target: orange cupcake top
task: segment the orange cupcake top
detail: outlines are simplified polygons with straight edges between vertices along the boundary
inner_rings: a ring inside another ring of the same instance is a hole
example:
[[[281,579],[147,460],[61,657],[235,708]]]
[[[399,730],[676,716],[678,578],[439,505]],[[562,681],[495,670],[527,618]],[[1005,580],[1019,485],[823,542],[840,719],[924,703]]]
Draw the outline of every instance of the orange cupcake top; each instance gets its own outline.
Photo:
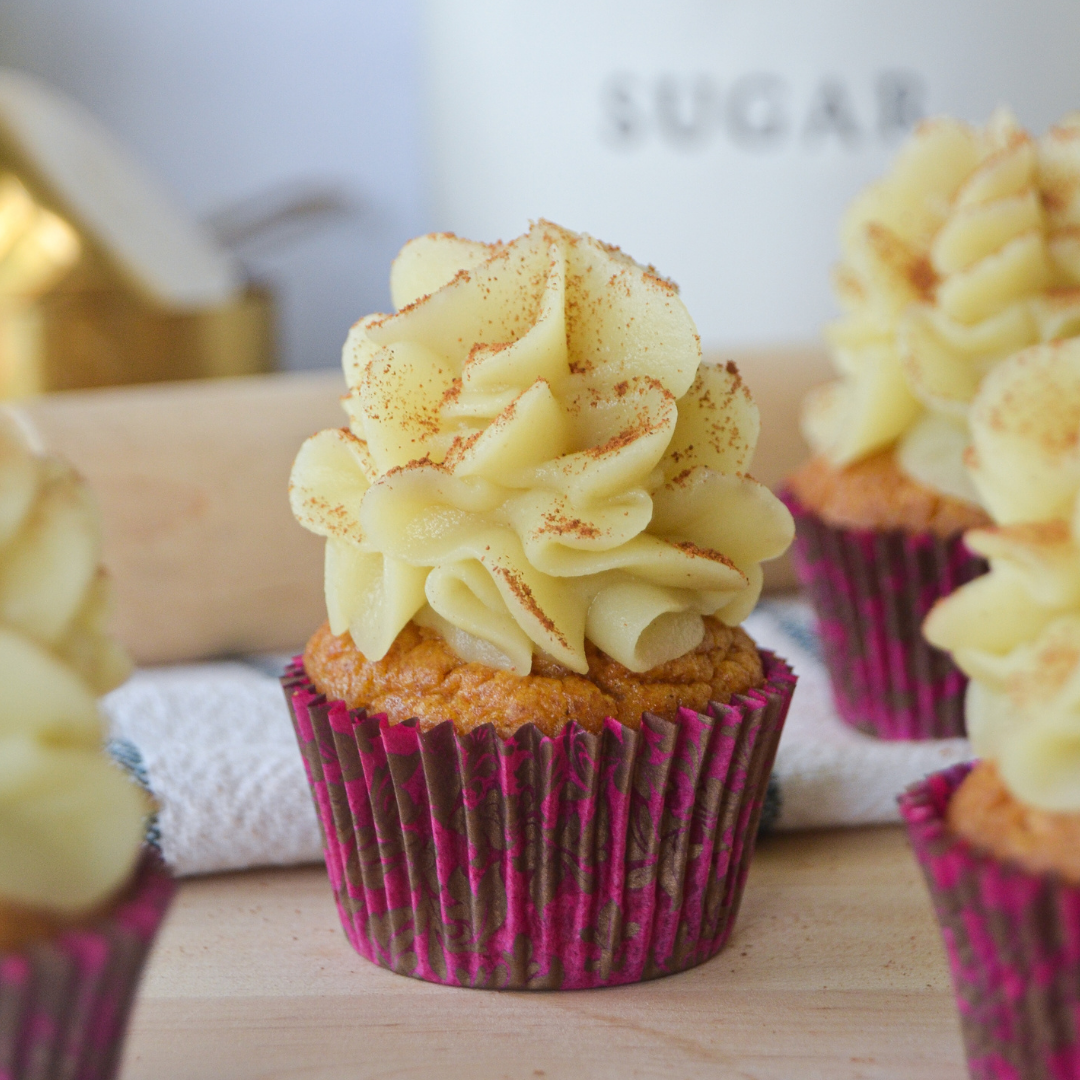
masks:
[[[704,639],[692,651],[643,673],[633,673],[588,643],[588,672],[580,675],[547,657],[537,656],[531,675],[523,676],[460,659],[436,631],[410,623],[400,632],[387,654],[379,660],[366,660],[347,634],[335,637],[326,623],[310,640],[304,654],[305,671],[321,693],[372,713],[384,713],[395,723],[416,717],[424,730],[450,719],[461,734],[490,721],[504,738],[526,723],[535,723],[545,735],[555,735],[572,719],[591,732],[601,732],[605,718],[612,717],[636,729],[645,710],[673,721],[680,705],[704,712],[710,702],[727,703],[732,696],[763,684],[762,661],[753,642],[741,628],[733,628],[706,616]]]
[[[971,528],[989,524],[990,520],[980,508],[933,490],[915,481],[899,468],[892,449],[872,455],[842,469],[837,469],[823,457],[812,458],[788,479],[788,486],[805,506],[834,527],[881,531],[902,530],[912,533],[929,531],[942,538],[948,538]]]
[[[1080,813],[1052,813],[1024,804],[1014,797],[1002,779],[997,765],[992,761],[981,761],[967,776],[950,801],[946,820],[952,829],[979,848],[999,858],[1016,862],[1032,873],[1053,872],[1080,886]]]

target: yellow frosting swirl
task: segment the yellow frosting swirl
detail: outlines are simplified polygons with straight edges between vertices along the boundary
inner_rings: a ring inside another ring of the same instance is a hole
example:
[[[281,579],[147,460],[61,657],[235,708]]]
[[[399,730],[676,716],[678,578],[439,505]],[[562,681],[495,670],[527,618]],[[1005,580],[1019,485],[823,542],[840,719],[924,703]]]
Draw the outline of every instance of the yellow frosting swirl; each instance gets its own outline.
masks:
[[[965,534],[967,546],[989,559],[991,571],[957,591],[933,609],[923,629],[931,643],[951,651],[959,666],[971,677],[966,706],[968,730],[976,752],[997,761],[1004,781],[1019,800],[1049,811],[1080,812],[1080,338],[1031,348],[1003,362],[984,380],[971,409],[972,448],[968,455],[972,476],[997,524]]]
[[[103,729],[95,698],[124,681],[130,668],[125,654],[103,631],[108,601],[107,583],[100,565],[100,533],[96,510],[84,483],[71,469],[56,460],[33,453],[16,423],[0,414],[0,688],[0,901],[70,915],[101,903],[130,874],[144,834],[147,800],[141,791],[108,759],[102,747]]]
[[[948,118],[924,123],[908,141],[889,175],[866,191],[850,208],[842,228],[843,261],[836,274],[836,292],[847,313],[827,333],[841,379],[814,393],[806,403],[803,429],[814,448],[840,467],[896,443],[899,465],[919,482],[960,499],[979,502],[961,464],[969,440],[968,409],[985,374],[1005,358],[1032,344],[1069,337],[1080,329],[1080,122],[1071,116],[1038,141],[1019,128],[1011,114],[1000,110],[982,130]]]
[[[611,247],[543,221],[511,244],[482,245],[439,233],[408,243],[393,266],[391,285],[397,315],[372,315],[355,325],[343,349],[349,427],[321,432],[303,445],[294,465],[289,495],[300,523],[326,537],[326,597],[332,631],[350,634],[366,657],[381,658],[410,618],[437,628],[461,656],[525,674],[539,649],[577,672],[586,672],[585,637],[631,670],[642,671],[695,648],[703,636],[702,615],[713,614],[734,625],[751,611],[761,588],[760,562],[783,553],[793,536],[791,516],[768,490],[745,474],[758,436],[759,415],[735,367],[703,365],[696,330],[673,285]]]

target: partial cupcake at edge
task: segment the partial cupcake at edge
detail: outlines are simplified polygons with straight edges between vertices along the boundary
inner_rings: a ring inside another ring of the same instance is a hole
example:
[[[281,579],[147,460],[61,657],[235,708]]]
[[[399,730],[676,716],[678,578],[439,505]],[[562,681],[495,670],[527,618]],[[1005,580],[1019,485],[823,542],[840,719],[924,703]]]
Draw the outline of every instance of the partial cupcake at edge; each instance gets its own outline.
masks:
[[[452,985],[509,988],[576,988],[639,981],[694,966],[723,947],[737,912],[775,751],[795,680],[785,661],[757,648],[739,625],[758,601],[762,561],[779,556],[790,543],[794,523],[781,502],[747,474],[758,435],[758,412],[734,365],[703,365],[697,331],[673,284],[606,244],[541,221],[513,242],[488,245],[437,233],[409,242],[392,265],[391,292],[397,314],[368,316],[353,327],[343,352],[347,425],[307,440],[294,465],[289,495],[300,524],[325,537],[328,618],[284,679],[322,827],[327,865],[347,937],[360,954],[397,972]]]
[[[927,638],[950,653],[971,679],[966,696],[967,724],[978,761],[933,775],[903,796],[901,806],[939,918],[951,966],[971,1076],[977,1080],[1003,1077],[1065,1079],[1080,1075],[1080,339],[1033,347],[1007,360],[987,377],[971,408],[971,475],[995,524],[966,534],[969,547],[989,560],[990,572],[935,605],[926,623]]]
[[[1038,140],[1020,128],[1010,113],[999,109],[982,129],[946,117],[924,122],[902,148],[887,175],[864,191],[849,208],[841,228],[842,259],[833,280],[844,314],[826,333],[839,378],[811,394],[804,405],[803,432],[815,456],[789,480],[784,497],[798,524],[794,555],[797,572],[817,611],[823,647],[840,716],[858,729],[885,739],[925,739],[964,735],[964,676],[944,652],[924,642],[919,627],[935,601],[986,570],[985,558],[964,546],[963,531],[990,524],[985,500],[964,469],[972,401],[984,376],[1004,359],[1033,344],[1072,337],[1080,328],[1080,117],[1072,114]]]
[[[34,453],[10,416],[0,413],[0,1075],[8,1080],[66,1076],[105,1080],[118,1068],[124,1030],[144,961],[173,891],[173,882],[157,859],[142,848],[150,806],[147,796],[106,754],[97,697],[124,681],[131,667],[126,655],[104,632],[109,606],[108,582],[100,566],[100,534],[96,508],[82,479],[58,459]]]

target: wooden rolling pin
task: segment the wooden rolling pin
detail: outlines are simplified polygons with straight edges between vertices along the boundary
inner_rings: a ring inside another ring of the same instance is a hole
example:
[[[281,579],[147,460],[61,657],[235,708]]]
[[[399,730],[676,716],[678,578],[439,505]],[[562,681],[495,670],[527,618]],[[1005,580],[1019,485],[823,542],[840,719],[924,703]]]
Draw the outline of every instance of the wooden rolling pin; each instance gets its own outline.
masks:
[[[304,531],[292,518],[285,493],[290,466],[301,441],[320,429],[345,422],[338,399],[345,389],[340,372],[288,374],[62,393],[35,398],[20,407],[47,447],[66,456],[90,480],[101,506],[105,533],[105,560],[116,583],[115,629],[140,664],[161,663],[236,654],[297,649],[325,616],[322,592],[322,540]],[[726,354],[709,359],[736,359],[762,411],[762,433],[753,474],[775,485],[806,455],[797,427],[797,409],[804,391],[830,377],[827,361],[818,349],[794,349]],[[767,586],[775,588],[792,584],[785,559],[768,567]]]

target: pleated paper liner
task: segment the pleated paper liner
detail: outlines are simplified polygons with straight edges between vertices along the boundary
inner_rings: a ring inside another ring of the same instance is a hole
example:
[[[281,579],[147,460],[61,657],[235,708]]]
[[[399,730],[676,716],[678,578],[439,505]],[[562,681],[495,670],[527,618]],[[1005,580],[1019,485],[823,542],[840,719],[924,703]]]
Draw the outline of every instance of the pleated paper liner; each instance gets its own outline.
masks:
[[[422,733],[416,721],[394,725],[318,695],[298,659],[282,679],[323,831],[326,862],[346,935],[360,955],[395,972],[449,985],[490,988],[569,989],[613,985],[649,979],[692,967],[716,954],[728,938],[738,909],[776,748],[796,679],[787,663],[763,651],[766,685],[704,714],[681,708],[676,724],[645,713],[637,732],[609,718],[602,734],[591,734],[572,721],[553,739],[529,724],[504,741],[489,724],[460,737],[449,722]]]
[[[0,1080],[108,1080],[117,1073],[126,1025],[145,960],[176,887],[157,856],[146,854],[131,888],[109,915],[96,922],[12,952],[0,953]]]
[[[834,528],[808,509],[788,490],[781,496],[796,520],[796,536],[792,554],[798,577],[816,612],[824,660],[829,672],[838,713],[846,723],[866,733],[888,740],[924,740],[965,735],[963,701],[967,680],[948,654],[931,646],[921,634],[922,622],[935,602],[987,570],[987,563],[967,550],[960,534],[945,540],[930,532],[880,531]]]
[[[964,764],[933,774],[899,798],[911,841],[930,890],[951,967],[970,1074],[973,1080],[1076,1080],[1080,1075],[1080,888],[1049,874],[1035,874],[980,852],[948,829],[944,816],[951,797],[972,766]]]

